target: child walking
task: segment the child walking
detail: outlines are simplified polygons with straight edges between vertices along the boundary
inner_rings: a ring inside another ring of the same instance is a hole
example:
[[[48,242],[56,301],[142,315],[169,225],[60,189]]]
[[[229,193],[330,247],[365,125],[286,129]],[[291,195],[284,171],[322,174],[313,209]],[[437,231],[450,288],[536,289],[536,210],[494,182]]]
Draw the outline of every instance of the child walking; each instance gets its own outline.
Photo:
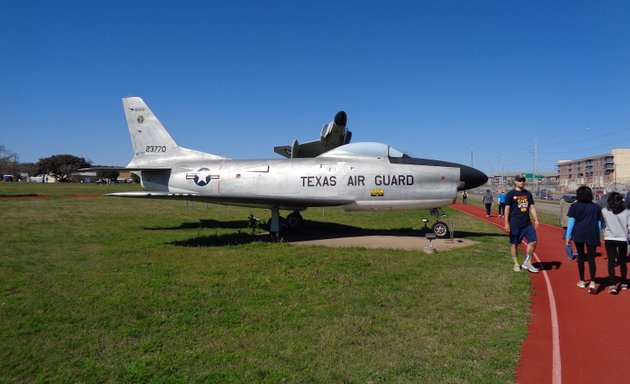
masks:
[[[593,194],[591,189],[586,186],[580,186],[576,192],[576,198],[577,202],[571,205],[567,214],[568,218],[568,225],[565,240],[567,246],[573,238],[578,254],[577,262],[580,281],[576,284],[581,288],[586,288],[586,283],[584,273],[584,264],[587,259],[589,266],[590,282],[588,286],[588,292],[594,294],[597,290],[595,279],[596,279],[596,272],[595,255],[596,249],[600,244],[600,238],[603,219],[602,212],[599,206],[593,202]]]
[[[622,286],[627,287],[627,273],[626,258],[628,246],[628,238],[630,238],[630,211],[626,210],[623,196],[617,192],[611,192],[607,199],[607,207],[602,209],[605,226],[604,232],[605,246],[608,259],[609,286],[608,292],[612,294],[617,294]],[[621,280],[618,282],[616,278],[615,271],[616,264],[620,266]]]

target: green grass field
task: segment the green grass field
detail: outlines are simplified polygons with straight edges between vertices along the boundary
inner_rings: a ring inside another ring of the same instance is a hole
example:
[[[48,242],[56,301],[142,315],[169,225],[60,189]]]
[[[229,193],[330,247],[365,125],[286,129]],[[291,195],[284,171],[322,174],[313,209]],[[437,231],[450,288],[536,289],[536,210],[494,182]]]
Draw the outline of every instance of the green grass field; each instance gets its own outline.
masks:
[[[0,382],[55,382],[366,383],[513,383],[521,343],[526,336],[530,288],[528,275],[512,273],[506,236],[494,227],[449,209],[449,219],[455,220],[460,236],[477,241],[477,245],[431,255],[410,251],[304,246],[265,242],[262,233],[253,236],[246,223],[249,213],[267,220],[268,211],[181,202],[104,198],[0,199]],[[346,213],[336,208],[316,209],[304,211],[307,232],[327,223],[370,229],[420,229],[422,216],[416,211],[369,213]],[[0,183],[0,195],[73,195],[128,190],[131,186],[60,185],[56,186]]]

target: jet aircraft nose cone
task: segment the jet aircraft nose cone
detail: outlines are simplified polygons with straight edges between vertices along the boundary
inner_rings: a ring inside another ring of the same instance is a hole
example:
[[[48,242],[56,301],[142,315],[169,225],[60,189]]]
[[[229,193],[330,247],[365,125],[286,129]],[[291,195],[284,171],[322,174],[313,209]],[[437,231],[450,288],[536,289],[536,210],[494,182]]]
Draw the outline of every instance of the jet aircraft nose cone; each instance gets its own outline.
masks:
[[[485,184],[487,182],[488,178],[486,174],[474,168],[464,165],[460,165],[460,178],[462,185],[457,190],[467,190],[475,188]]]

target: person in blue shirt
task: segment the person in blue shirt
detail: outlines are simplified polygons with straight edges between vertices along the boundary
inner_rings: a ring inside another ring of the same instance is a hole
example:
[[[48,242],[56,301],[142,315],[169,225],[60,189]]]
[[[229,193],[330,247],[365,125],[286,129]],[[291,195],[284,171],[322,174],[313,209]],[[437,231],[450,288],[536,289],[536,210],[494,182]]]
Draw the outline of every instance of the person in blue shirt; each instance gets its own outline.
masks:
[[[506,194],[506,204],[505,211],[504,228],[509,234],[511,256],[514,264],[513,270],[518,273],[522,268],[534,273],[540,272],[531,262],[531,258],[534,253],[537,242],[536,230],[539,224],[533,196],[525,187],[526,178],[519,174],[514,177],[515,188]],[[522,265],[519,265],[517,257],[518,251],[518,246],[524,237],[527,241],[526,256]]]
[[[576,190],[576,198],[577,202],[571,205],[567,214],[568,218],[568,225],[565,240],[566,245],[570,244],[572,238],[578,253],[577,262],[580,281],[577,284],[581,289],[586,287],[584,263],[588,259],[589,266],[590,282],[588,286],[588,293],[596,293],[596,268],[595,259],[596,249],[600,244],[601,231],[603,220],[601,208],[598,204],[593,203],[593,193],[590,187],[582,186]]]
[[[499,217],[503,217],[504,216],[506,201],[505,199],[506,195],[504,188],[500,188],[497,196],[498,202],[498,209]]]

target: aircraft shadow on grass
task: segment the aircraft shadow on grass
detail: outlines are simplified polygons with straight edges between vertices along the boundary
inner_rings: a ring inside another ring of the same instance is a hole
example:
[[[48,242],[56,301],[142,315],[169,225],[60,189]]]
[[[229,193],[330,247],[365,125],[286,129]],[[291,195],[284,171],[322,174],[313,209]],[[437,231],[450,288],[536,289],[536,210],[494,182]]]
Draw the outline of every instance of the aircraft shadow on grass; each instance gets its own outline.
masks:
[[[194,223],[184,223],[175,227],[162,227],[144,228],[148,230],[185,230],[206,228],[238,229],[238,233],[232,233],[216,235],[208,235],[200,236],[189,239],[171,242],[170,245],[189,247],[208,247],[245,244],[255,242],[271,242],[270,236],[267,232],[260,233],[260,230],[253,233],[247,222],[243,220],[229,221],[208,220],[204,219]],[[284,233],[283,240],[289,243],[299,241],[333,239],[368,236],[412,236],[423,237],[427,231],[409,228],[385,229],[374,229],[362,228],[350,225],[326,222],[312,221],[305,221],[302,229],[294,231],[288,231]],[[463,231],[459,231],[455,234],[457,238],[485,237],[489,236],[500,237],[505,235],[490,233]]]
[[[169,227],[155,227],[145,228],[145,230],[188,230],[192,229],[213,228],[238,229],[248,229],[248,223],[246,220],[220,221],[212,219],[202,219],[197,222],[183,223],[177,226]]]

